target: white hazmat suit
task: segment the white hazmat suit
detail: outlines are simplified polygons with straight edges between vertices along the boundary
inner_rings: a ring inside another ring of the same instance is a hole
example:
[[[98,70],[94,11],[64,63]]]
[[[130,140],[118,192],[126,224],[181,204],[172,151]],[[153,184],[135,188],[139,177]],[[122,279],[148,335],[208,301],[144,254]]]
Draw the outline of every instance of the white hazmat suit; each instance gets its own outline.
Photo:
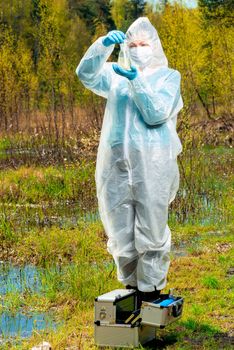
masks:
[[[108,238],[107,249],[114,259],[117,267],[118,280],[126,285],[137,286],[141,292],[150,292],[163,289],[167,282],[167,275],[170,263],[171,231],[167,224],[168,218],[168,206],[174,199],[179,187],[179,172],[177,162],[177,156],[182,150],[182,145],[176,131],[177,115],[183,106],[183,102],[180,92],[180,81],[181,77],[178,71],[168,67],[168,62],[163,50],[156,30],[150,22],[147,17],[139,17],[129,28],[126,33],[128,44],[137,40],[143,40],[149,44],[153,51],[153,57],[149,64],[139,71],[135,79],[130,80],[115,73],[112,66],[112,62],[106,62],[113,51],[114,45],[107,47],[102,44],[103,36],[97,39],[87,50],[76,69],[76,73],[86,88],[107,99],[98,150],[95,177],[99,211],[104,228]]]

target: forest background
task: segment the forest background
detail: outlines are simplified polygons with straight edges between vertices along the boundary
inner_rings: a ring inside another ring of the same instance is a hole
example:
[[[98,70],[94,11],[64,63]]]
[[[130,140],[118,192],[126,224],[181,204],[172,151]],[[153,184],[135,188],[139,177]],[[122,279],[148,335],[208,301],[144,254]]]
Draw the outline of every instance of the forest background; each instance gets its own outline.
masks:
[[[233,58],[231,54],[233,48],[232,1],[199,0],[197,8],[188,8],[179,2],[162,1],[156,6],[141,0],[126,1],[122,0],[101,0],[97,1],[89,0],[16,0],[2,1],[0,19],[0,132],[9,135],[20,133],[23,141],[24,135],[33,139],[33,143],[46,143],[58,150],[70,147],[79,147],[81,132],[90,133],[90,129],[100,130],[105,102],[103,98],[95,96],[84,88],[75,74],[75,69],[86,50],[99,37],[116,28],[125,32],[130,24],[139,16],[147,16],[158,31],[165,52],[169,62],[169,66],[180,71],[182,76],[182,94],[185,106],[179,118],[178,131],[182,133],[184,129],[188,130],[188,124],[202,122],[202,130],[204,130],[204,122],[209,121],[218,128],[230,128],[229,122],[232,114],[233,78]],[[217,136],[213,129],[212,133],[207,131],[211,143],[217,143]],[[117,46],[109,60],[117,61],[119,48]],[[225,134],[226,140],[220,140],[228,145],[233,141]],[[62,161],[63,151],[59,158],[56,150],[56,160]]]

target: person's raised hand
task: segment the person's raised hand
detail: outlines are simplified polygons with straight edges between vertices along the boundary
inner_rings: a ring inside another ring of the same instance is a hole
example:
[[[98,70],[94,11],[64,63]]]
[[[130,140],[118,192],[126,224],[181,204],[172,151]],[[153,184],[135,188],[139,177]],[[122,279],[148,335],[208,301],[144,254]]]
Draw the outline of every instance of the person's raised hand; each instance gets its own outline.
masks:
[[[121,31],[117,30],[113,30],[109,32],[108,33],[105,37],[104,37],[102,41],[103,45],[107,47],[114,44],[119,44],[123,43],[126,38],[125,34]]]
[[[114,70],[116,73],[129,79],[130,80],[131,80],[135,79],[138,73],[137,68],[131,65],[131,70],[126,70],[122,68],[122,67],[115,63],[113,64],[112,65],[112,66]]]

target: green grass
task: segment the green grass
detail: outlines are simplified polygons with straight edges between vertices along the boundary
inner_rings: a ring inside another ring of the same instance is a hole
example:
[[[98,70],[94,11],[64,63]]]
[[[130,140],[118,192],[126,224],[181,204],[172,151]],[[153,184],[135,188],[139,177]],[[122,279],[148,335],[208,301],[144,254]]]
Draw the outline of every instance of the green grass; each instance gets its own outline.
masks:
[[[106,237],[100,220],[88,216],[88,212],[95,212],[97,205],[95,194],[94,173],[95,165],[93,161],[82,161],[76,164],[67,164],[67,166],[22,166],[16,169],[7,169],[0,171],[0,195],[2,203],[0,209],[0,260],[13,262],[18,265],[32,264],[38,267],[42,287],[37,291],[26,289],[21,294],[18,290],[10,289],[2,298],[0,313],[7,311],[11,313],[34,311],[43,312],[53,312],[57,320],[63,321],[56,331],[48,330],[34,333],[32,337],[14,345],[7,344],[4,349],[26,350],[46,339],[52,344],[53,349],[63,350],[70,347],[81,350],[96,350],[93,338],[93,303],[96,296],[122,286],[116,279],[116,270],[112,258],[106,251]],[[176,294],[183,296],[185,301],[182,318],[164,329],[157,331],[157,344],[140,349],[155,349],[159,345],[167,349],[220,349],[223,344],[225,349],[229,349],[233,320],[230,310],[231,301],[234,297],[234,279],[228,272],[234,265],[233,242],[233,215],[231,161],[231,149],[205,147],[195,158],[183,157],[183,166],[190,188],[186,184],[182,176],[179,192],[171,207],[169,219],[169,225],[172,231],[172,242],[187,254],[172,258],[165,292],[174,286]],[[64,221],[53,221],[55,214],[59,217],[64,215]],[[87,214],[81,219],[79,213],[82,207]],[[2,141],[0,148],[7,147],[7,141]],[[71,203],[76,203],[71,216]]]
[[[203,278],[202,283],[205,287],[213,289],[217,289],[221,288],[220,282],[216,277],[212,276],[207,276]]]
[[[85,211],[97,211],[97,202],[95,186],[95,162],[83,160],[79,162],[62,166],[50,166],[46,167],[38,166],[22,166],[16,169],[7,169],[0,171],[0,223],[2,235],[14,239],[12,231],[20,231],[29,230],[34,226],[43,226],[47,221],[48,225],[54,224],[50,217],[62,216],[65,227],[69,227],[69,213],[73,212],[73,217],[83,215]],[[205,148],[198,151],[183,155],[179,163],[180,171],[180,187],[176,197],[171,206],[169,213],[169,225],[174,226],[178,224],[209,226],[225,227],[232,219],[234,210],[233,199],[233,182],[231,156],[232,149],[218,148],[220,149]],[[61,221],[58,217],[57,225],[61,226]]]
[[[13,292],[5,296],[5,307],[14,312],[18,310],[32,308],[38,311],[50,311],[55,309],[57,319],[65,322],[55,331],[49,331],[45,338],[52,343],[54,349],[64,349],[69,346],[76,346],[80,344],[79,349],[96,349],[93,340],[93,303],[96,296],[108,291],[122,286],[116,279],[116,271],[111,257],[106,251],[106,243],[100,221],[95,223],[82,223],[79,228],[69,231],[56,229],[35,233],[35,236],[31,235],[18,245],[18,253],[25,256],[25,261],[35,258],[35,263],[44,267],[40,270],[41,275],[42,287],[39,293],[25,293],[21,295]],[[184,235],[182,227],[172,232],[175,242],[183,238],[187,247],[199,235],[205,249],[191,252],[186,256],[172,259],[168,276],[168,284],[164,291],[167,292],[170,287],[176,287],[175,294],[183,296],[185,301],[183,315],[181,319],[162,330],[157,330],[158,338],[166,344],[168,349],[179,349],[183,348],[192,349],[198,340],[199,344],[198,349],[212,349],[214,336],[220,337],[220,342],[224,341],[228,342],[228,336],[224,335],[232,330],[232,317],[230,311],[230,304],[234,297],[233,277],[227,277],[226,273],[233,263],[234,256],[232,246],[234,240],[233,235],[233,227],[230,226],[226,231],[216,236],[213,231],[203,230],[197,227]],[[14,349],[27,349],[41,341],[45,334],[40,332]],[[226,250],[220,253],[220,246],[225,244]],[[39,242],[39,236],[43,243]],[[41,258],[45,253],[45,259]],[[47,236],[47,240],[42,239]]]
[[[23,166],[15,170],[13,169],[7,169],[0,172],[0,193],[1,201],[7,203],[15,203],[19,204],[48,202],[66,200],[72,200],[77,199],[83,196],[87,197],[95,194],[94,177],[94,163],[82,161],[82,162],[64,167],[60,166],[56,167],[51,166],[47,167],[27,167]]]
[[[9,138],[5,137],[1,138],[0,139],[0,152],[2,152],[9,148],[10,148],[11,144],[11,142]]]

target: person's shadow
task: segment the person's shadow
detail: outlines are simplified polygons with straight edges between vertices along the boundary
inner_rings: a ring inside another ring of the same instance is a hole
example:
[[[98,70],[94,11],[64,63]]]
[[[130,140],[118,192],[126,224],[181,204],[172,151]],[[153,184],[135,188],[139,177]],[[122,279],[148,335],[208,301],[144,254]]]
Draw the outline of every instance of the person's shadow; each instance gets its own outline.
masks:
[[[145,344],[144,343],[143,349],[145,350],[166,349],[167,347],[167,346],[175,344],[178,340],[178,334],[174,333],[170,333],[170,334],[163,336],[159,337],[158,338],[156,334],[156,338]]]
[[[217,348],[229,349],[234,348],[234,337],[227,332],[216,332],[213,334],[209,334],[209,332],[202,332],[204,333],[194,331],[192,334],[184,334],[183,339],[187,344],[190,344],[191,348],[195,347],[199,347],[203,348],[204,344],[203,343],[210,340],[215,341]],[[181,341],[181,335],[175,332],[171,333],[157,338],[157,333],[156,338],[142,346],[142,350],[159,350],[166,349],[167,346],[175,344],[179,339],[179,337]],[[212,348],[212,344],[211,346],[210,348]],[[212,329],[212,327],[209,328]]]

